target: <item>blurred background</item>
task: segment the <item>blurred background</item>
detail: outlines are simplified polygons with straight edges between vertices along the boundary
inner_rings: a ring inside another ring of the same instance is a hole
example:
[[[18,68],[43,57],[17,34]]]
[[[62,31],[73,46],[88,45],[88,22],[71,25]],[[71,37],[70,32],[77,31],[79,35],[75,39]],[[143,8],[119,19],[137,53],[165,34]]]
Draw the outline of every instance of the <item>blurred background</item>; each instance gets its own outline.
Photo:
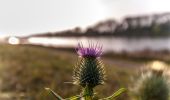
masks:
[[[99,97],[105,97],[111,95],[116,90],[121,87],[127,88],[134,83],[132,79],[138,72],[142,68],[148,64],[157,61],[170,65],[170,11],[169,0],[0,0],[0,100],[55,100],[55,98],[47,92],[44,88],[48,87],[52,89],[62,96],[67,97],[78,94],[81,91],[79,87],[68,83],[72,81],[72,77],[71,77],[73,68],[78,59],[78,55],[76,53],[75,48],[79,42],[81,42],[88,47],[88,42],[99,43],[103,46],[103,54],[101,58],[103,61],[107,74],[106,84],[99,86],[96,90]],[[125,93],[117,100],[128,100],[132,100],[131,93]]]

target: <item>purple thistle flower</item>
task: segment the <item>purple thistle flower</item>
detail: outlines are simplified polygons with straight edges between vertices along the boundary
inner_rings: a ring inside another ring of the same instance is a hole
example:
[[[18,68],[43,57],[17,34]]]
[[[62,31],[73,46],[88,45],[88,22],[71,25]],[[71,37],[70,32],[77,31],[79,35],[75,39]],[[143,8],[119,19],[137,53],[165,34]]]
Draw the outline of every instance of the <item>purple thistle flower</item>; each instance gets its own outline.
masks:
[[[84,47],[82,43],[80,43],[82,42],[78,43],[78,45],[76,49],[78,55],[82,57],[95,57],[96,58],[101,56],[102,52],[102,46],[99,44],[97,43],[95,46],[93,43],[89,43],[89,46],[88,47]]]

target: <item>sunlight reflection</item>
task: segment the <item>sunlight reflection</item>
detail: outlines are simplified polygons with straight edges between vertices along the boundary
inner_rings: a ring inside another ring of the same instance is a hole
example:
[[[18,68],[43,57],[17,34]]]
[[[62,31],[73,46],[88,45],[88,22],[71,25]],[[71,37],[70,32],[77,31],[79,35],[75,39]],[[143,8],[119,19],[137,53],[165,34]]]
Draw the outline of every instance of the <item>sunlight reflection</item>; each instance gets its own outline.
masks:
[[[8,42],[9,44],[16,45],[20,43],[20,42],[19,38],[12,36],[13,37],[9,37]]]
[[[153,61],[153,62],[149,64],[151,69],[153,70],[162,71],[160,70],[165,70],[167,66],[164,62],[158,61]]]
[[[73,46],[77,45],[77,41],[72,40],[65,38],[39,38],[41,37],[36,38],[32,37],[33,38],[29,38],[28,41],[30,43],[36,45],[52,46],[65,47],[75,47]]]

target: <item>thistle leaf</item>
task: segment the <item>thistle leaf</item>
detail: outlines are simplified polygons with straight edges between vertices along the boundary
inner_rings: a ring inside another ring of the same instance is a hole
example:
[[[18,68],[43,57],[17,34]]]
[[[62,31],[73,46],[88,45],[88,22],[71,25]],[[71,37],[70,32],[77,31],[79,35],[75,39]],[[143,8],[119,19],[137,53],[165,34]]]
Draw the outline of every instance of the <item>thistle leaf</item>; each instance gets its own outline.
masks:
[[[78,96],[73,96],[69,98],[64,99],[66,100],[78,100],[84,96],[76,95]]]
[[[79,100],[87,95],[81,95],[83,96],[79,95],[75,95],[77,96],[73,96],[69,98],[64,99],[67,100]]]
[[[124,88],[122,88],[117,91],[113,93],[114,94],[106,98],[100,99],[101,100],[115,100],[115,98],[122,94],[122,93],[126,91],[126,89]]]
[[[56,99],[57,97],[57,100],[64,100],[64,99],[52,90],[49,88],[45,88],[45,90],[49,91]]]

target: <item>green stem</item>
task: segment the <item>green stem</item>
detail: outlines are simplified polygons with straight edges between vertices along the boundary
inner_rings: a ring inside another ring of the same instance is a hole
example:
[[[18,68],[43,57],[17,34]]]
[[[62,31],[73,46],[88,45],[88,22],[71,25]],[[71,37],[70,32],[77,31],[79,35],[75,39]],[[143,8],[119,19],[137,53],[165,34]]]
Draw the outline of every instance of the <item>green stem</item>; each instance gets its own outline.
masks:
[[[83,94],[84,100],[92,100],[93,96],[93,88],[92,88],[88,86],[86,86],[83,90]]]

